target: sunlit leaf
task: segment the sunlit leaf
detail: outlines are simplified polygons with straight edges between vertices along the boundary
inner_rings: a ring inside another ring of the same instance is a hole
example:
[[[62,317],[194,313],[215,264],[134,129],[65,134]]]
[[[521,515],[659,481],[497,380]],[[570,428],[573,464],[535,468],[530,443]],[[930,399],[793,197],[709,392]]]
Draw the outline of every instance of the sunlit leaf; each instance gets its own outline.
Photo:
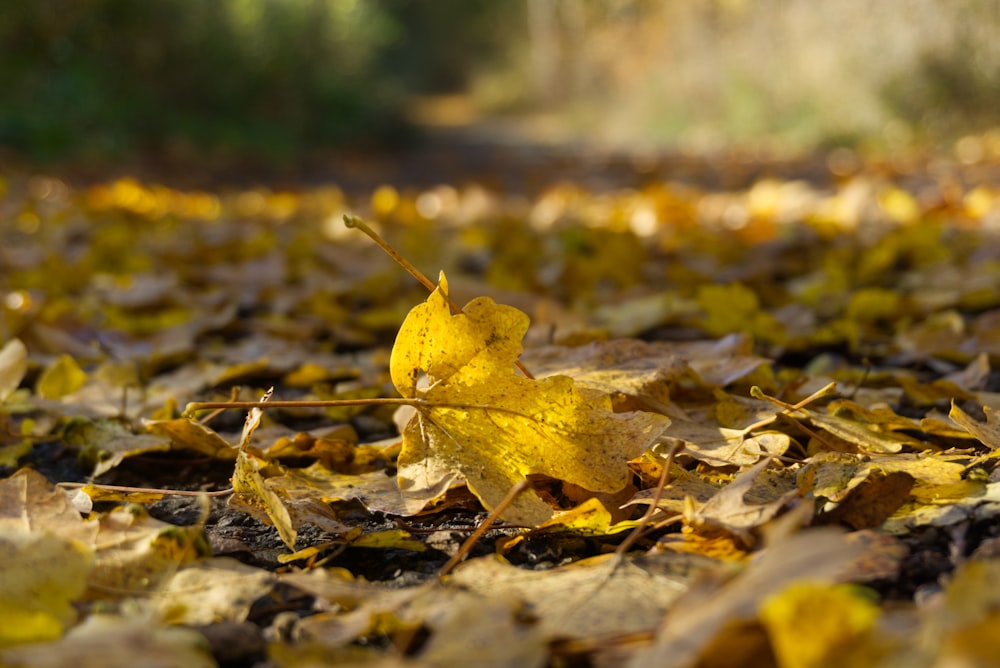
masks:
[[[841,666],[847,664],[854,666],[880,666],[881,653],[870,636],[880,615],[879,609],[872,597],[850,586],[795,583],[767,598],[761,603],[760,616],[780,665],[789,668],[817,668]]]
[[[526,475],[537,472],[594,491],[616,492],[625,486],[628,476],[627,461],[647,448],[669,422],[664,416],[645,413],[614,413],[608,396],[585,397],[565,375],[533,380],[518,375],[514,367],[529,320],[523,313],[481,297],[469,303],[462,314],[452,315],[447,300],[447,285],[442,275],[441,284],[425,303],[413,308],[399,331],[390,364],[393,381],[402,396],[416,399],[417,415],[404,430],[404,446],[399,458],[399,483],[405,497],[412,498],[414,511],[446,489],[451,480],[460,475],[488,509],[493,507]],[[550,517],[553,510],[531,491],[518,497],[504,516],[509,520],[537,525]]]
[[[237,449],[213,430],[205,425],[193,420],[182,418],[171,420],[154,420],[146,421],[145,426],[149,433],[169,438],[173,446],[192,450],[216,458],[229,460],[236,457]]]
[[[51,399],[57,399],[74,392],[81,388],[86,381],[87,375],[70,355],[63,355],[45,369],[36,384],[36,390],[40,397]]]
[[[0,537],[0,558],[5,566],[0,571],[0,649],[17,644],[53,640],[61,636],[66,627],[75,621],[76,613],[71,604],[82,596],[87,586],[87,579],[94,562],[93,551],[77,541],[67,540],[53,533],[6,530]]]
[[[417,552],[422,552],[428,548],[425,544],[412,538],[410,533],[402,530],[386,530],[362,535],[351,541],[351,547],[358,547],[402,549]]]

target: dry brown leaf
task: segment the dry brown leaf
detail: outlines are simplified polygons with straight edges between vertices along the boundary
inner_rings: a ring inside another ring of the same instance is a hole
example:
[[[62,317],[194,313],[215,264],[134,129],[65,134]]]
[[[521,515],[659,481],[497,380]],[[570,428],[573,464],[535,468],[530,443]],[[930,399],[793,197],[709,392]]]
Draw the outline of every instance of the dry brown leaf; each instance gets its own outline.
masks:
[[[308,492],[302,493],[303,477],[270,460],[266,455],[250,444],[251,438],[259,426],[263,413],[260,407],[254,407],[249,411],[241,437],[232,479],[234,494],[229,501],[230,506],[240,508],[267,523],[274,524],[282,541],[294,551],[299,526],[310,524],[332,533],[341,533],[349,529],[338,520],[335,514],[320,496]],[[271,393],[270,389],[262,399],[262,404],[270,399]],[[310,488],[307,481],[304,486]]]
[[[984,424],[972,418],[955,403],[953,403],[949,415],[951,419],[963,429],[971,434],[990,449],[992,456],[1000,452],[1000,422],[995,419],[995,411],[987,406],[982,407],[987,420]]]
[[[699,508],[685,514],[686,521],[697,531],[724,531],[735,537],[745,545],[754,546],[753,531],[772,519],[795,499],[803,495],[791,476],[767,472],[772,461],[764,460],[737,475],[733,481],[724,487]]]
[[[115,599],[144,596],[155,590],[185,564],[206,556],[211,551],[203,536],[203,528],[199,525],[178,527],[151,517],[143,508],[136,506],[123,506],[100,517],[94,524],[98,526],[96,562],[87,582],[89,599]]]
[[[94,547],[98,530],[97,523],[84,521],[70,502],[67,493],[55,487],[41,474],[31,469],[21,469],[8,478],[0,480],[0,531],[48,532],[67,540],[75,540],[86,546]]]
[[[539,628],[547,640],[566,638],[590,638],[643,631],[652,627],[698,576],[715,567],[713,560],[693,555],[662,554],[641,556],[617,562],[611,554],[546,571],[530,571],[514,567],[497,558],[478,558],[464,563],[448,578],[448,583],[489,595],[508,595],[525,602],[531,614],[537,617]]]
[[[675,418],[661,436],[661,445],[656,447],[656,452],[664,452],[675,445],[683,446],[683,453],[712,466],[721,467],[732,465],[739,466],[750,466],[757,463],[761,458],[782,455],[789,447],[791,440],[786,434],[774,431],[766,431],[755,434],[748,434],[746,430],[722,427],[710,422],[694,422]]]
[[[270,591],[276,579],[272,573],[243,564],[233,559],[221,557],[198,561],[184,567],[162,582],[153,598],[149,599],[148,606],[155,613],[157,618],[168,624],[193,626],[210,624],[226,621],[245,621],[254,602]]]

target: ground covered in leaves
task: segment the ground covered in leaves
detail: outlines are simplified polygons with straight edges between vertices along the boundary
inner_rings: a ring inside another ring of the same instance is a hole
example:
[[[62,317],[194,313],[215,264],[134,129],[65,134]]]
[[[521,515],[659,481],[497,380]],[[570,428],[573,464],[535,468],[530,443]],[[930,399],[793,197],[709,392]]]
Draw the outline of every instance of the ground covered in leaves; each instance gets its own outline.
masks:
[[[176,189],[132,178],[76,186],[55,177],[11,172],[0,179],[0,659],[6,666],[259,665],[731,666],[980,665],[995,655],[1000,628],[999,428],[994,414],[1000,400],[1000,191],[991,185],[1000,153],[988,138],[967,140],[960,155],[867,161],[845,150],[798,164],[801,181],[783,165],[746,161],[637,163],[611,188],[550,181],[515,190],[465,183],[431,186]],[[431,294],[358,230],[344,225],[344,214],[360,216],[433,280]],[[191,403],[264,399],[273,405],[226,410]],[[291,401],[345,400],[322,408],[288,405]]]

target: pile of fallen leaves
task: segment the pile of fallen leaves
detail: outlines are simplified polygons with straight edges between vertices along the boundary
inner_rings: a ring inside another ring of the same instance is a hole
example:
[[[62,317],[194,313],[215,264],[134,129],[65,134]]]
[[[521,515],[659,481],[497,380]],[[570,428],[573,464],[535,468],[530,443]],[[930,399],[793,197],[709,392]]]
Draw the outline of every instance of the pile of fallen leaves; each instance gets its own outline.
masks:
[[[659,179],[639,188],[600,193],[560,184],[528,199],[467,185],[407,191],[383,185],[362,198],[337,189],[181,191],[128,179],[79,189],[51,177],[6,175],[0,185],[0,663],[6,666],[258,665],[580,665],[697,666],[984,665],[994,657],[1000,623],[999,432],[993,412],[1000,404],[1000,192],[976,177],[989,166],[931,163],[918,169],[856,164],[816,182],[764,180],[736,190]],[[443,272],[430,294],[363,235],[342,222],[346,213],[360,214],[414,265]]]

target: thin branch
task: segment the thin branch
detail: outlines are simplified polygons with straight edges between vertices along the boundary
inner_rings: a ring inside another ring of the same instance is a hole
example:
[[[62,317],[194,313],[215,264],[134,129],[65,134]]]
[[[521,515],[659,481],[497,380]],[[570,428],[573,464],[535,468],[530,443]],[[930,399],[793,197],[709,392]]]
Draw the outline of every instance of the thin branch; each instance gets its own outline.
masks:
[[[828,394],[836,387],[836,383],[832,382],[795,404],[789,404],[780,400],[765,394],[756,385],[751,390],[751,394],[754,398],[768,401],[783,409],[775,415],[765,418],[742,429],[742,436],[745,436],[756,429],[769,425],[775,422],[779,415],[789,415]]]
[[[209,492],[201,491],[146,488],[87,483],[60,482],[55,486],[66,489],[78,489],[89,487],[105,491],[129,493],[156,494],[160,494],[168,496],[200,496],[215,497],[228,495],[234,492],[232,487],[226,489]]]
[[[673,445],[669,451],[653,499],[638,524],[629,535],[618,547],[615,552],[616,558],[621,559],[642,534],[653,516],[659,510],[659,503],[662,498],[663,492],[670,479],[670,470],[675,456],[683,446],[678,442]]]
[[[466,540],[460,547],[456,554],[449,559],[439,571],[438,577],[443,578],[459,564],[487,530],[491,529],[494,522],[513,502],[517,497],[529,487],[528,480],[522,480],[511,488],[507,494],[480,525]]]
[[[359,217],[344,214],[344,224],[349,228],[357,229],[369,237],[398,264],[402,267],[427,289],[432,292],[436,289],[436,285],[411,263],[397,251],[366,223]],[[455,313],[459,313],[463,310],[458,306],[446,295],[449,304]]]
[[[185,414],[201,410],[269,408],[317,408],[378,405],[400,405],[419,406],[427,403],[418,398],[370,398],[368,399],[277,401],[262,402],[258,401],[227,401],[205,402],[190,402],[185,408]]]

